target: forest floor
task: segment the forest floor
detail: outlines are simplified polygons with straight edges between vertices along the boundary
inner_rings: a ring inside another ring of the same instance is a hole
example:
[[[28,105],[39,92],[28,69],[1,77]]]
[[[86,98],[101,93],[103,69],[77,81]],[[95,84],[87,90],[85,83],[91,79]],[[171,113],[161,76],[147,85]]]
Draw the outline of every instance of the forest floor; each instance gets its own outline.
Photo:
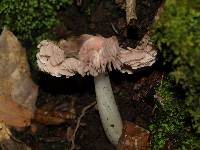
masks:
[[[161,4],[161,0],[156,1],[150,0],[137,1],[136,14],[137,12],[137,19],[129,26],[126,25],[125,11],[120,9],[113,1],[101,0],[92,1],[90,0],[84,0],[80,6],[72,5],[65,12],[64,10],[59,13],[62,23],[51,32],[54,32],[62,38],[79,35],[86,33],[95,35],[96,33],[106,37],[113,36],[117,36],[119,42],[122,47],[136,47],[137,44],[152,26],[156,12]],[[78,116],[80,116],[82,108],[95,101],[95,97],[94,86],[92,77],[85,77],[83,78],[78,75],[68,79],[64,78],[65,77],[57,78],[39,72],[38,83],[40,87],[39,91],[39,95],[37,103],[37,108],[44,108],[45,112],[49,109],[49,105],[58,105],[58,110],[60,114],[68,112],[73,109],[76,113],[75,119],[68,120],[64,121],[60,124],[55,125],[46,125],[52,120],[44,120],[48,123],[39,123],[35,121],[31,128],[24,130],[22,135],[22,131],[15,131],[15,135],[34,149],[39,150],[67,149],[70,145],[69,138],[70,129],[75,127]],[[159,69],[159,62],[151,67],[140,70],[131,75],[123,74],[116,71],[110,73],[110,78],[117,103],[123,120],[127,120],[147,129],[153,118],[154,112],[154,104],[148,95],[153,95],[151,88],[161,81],[163,76],[162,69]],[[91,107],[83,117],[79,128],[76,134],[76,146],[83,150],[114,150],[114,148],[107,139],[103,130],[99,115],[96,107]]]

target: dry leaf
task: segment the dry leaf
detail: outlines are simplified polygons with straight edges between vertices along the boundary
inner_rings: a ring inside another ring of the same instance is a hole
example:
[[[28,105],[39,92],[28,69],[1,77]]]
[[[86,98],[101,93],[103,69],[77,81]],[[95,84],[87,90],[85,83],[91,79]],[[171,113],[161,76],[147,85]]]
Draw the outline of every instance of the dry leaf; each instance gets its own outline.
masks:
[[[150,135],[149,131],[131,122],[125,121],[124,123],[123,132],[120,138],[119,143],[117,147],[117,150],[149,150],[149,143]]]
[[[33,116],[35,108],[35,103],[37,98],[38,92],[38,86],[32,81],[29,67],[26,56],[26,52],[12,32],[8,31],[5,28],[0,36],[0,105],[1,103],[0,110],[0,120],[4,120],[6,124],[17,127],[23,127],[29,125],[30,121]]]
[[[20,141],[16,140],[18,139],[13,140],[13,137],[11,137],[12,135],[9,129],[4,123],[0,122],[0,148],[3,150],[30,150],[32,149]]]
[[[0,96],[0,120],[5,122],[6,124],[17,127],[22,127],[29,126],[30,124],[30,119],[31,119],[33,115],[32,112],[20,105],[11,100],[10,100],[5,97]]]
[[[49,103],[40,108],[36,109],[35,114],[34,120],[40,123],[42,123],[48,125],[58,125],[65,122],[69,120],[75,119],[76,115],[75,110],[73,107],[73,105],[68,105],[68,107],[64,104],[63,104],[56,106],[56,104],[54,103]],[[57,108],[62,108],[62,105],[66,107],[64,111]]]

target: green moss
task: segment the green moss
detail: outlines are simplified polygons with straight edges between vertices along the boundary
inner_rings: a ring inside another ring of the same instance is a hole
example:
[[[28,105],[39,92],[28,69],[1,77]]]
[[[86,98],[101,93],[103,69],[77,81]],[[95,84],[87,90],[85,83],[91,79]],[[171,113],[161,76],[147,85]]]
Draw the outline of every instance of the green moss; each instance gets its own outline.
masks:
[[[183,146],[189,149],[193,148],[192,147],[192,143],[194,142],[190,129],[191,130],[190,126],[185,125],[185,122],[189,115],[185,109],[185,105],[182,103],[181,99],[179,99],[175,96],[174,89],[172,89],[172,85],[169,80],[164,80],[163,82],[156,87],[155,88],[155,97],[156,95],[155,102],[156,102],[155,117],[153,122],[149,127],[153,135],[152,144],[152,148],[156,150],[163,149],[167,142],[168,141],[172,142],[173,148],[176,149],[182,148]]]
[[[183,97],[183,103],[187,105],[186,109],[190,114],[192,118],[192,124],[197,133],[200,133],[200,66],[200,30],[200,12],[199,10],[200,6],[197,0],[192,1],[184,0],[178,0],[170,1],[172,0],[167,0],[165,6],[165,10],[160,20],[156,25],[154,30],[155,34],[153,38],[154,41],[161,53],[164,60],[164,67],[170,67],[171,69],[169,75],[175,80],[177,85],[180,85],[181,89],[181,93]]]
[[[192,1],[184,0],[166,0],[164,11],[153,30],[155,34],[152,39],[158,48],[163,59],[163,68],[169,68],[166,74],[173,81],[173,85],[167,80],[156,88],[156,93],[161,95],[164,105],[164,107],[158,106],[155,116],[155,120],[150,127],[153,134],[153,149],[162,149],[166,143],[167,139],[172,139],[175,149],[200,149],[200,142],[199,138],[200,128],[200,63],[200,18],[200,10],[199,12],[200,4],[197,0]],[[180,87],[176,90],[170,87]]]
[[[67,5],[72,3],[74,1],[72,0],[50,0],[46,1],[32,0],[1,0],[0,3],[0,17],[1,21],[0,24],[0,28],[3,28],[3,26],[7,26],[14,32],[16,36],[22,40],[31,40],[32,42],[36,42],[37,38],[46,38],[47,35],[49,36],[50,34],[46,34],[54,27],[59,23],[59,20],[57,16],[57,12],[63,7],[63,8]]]

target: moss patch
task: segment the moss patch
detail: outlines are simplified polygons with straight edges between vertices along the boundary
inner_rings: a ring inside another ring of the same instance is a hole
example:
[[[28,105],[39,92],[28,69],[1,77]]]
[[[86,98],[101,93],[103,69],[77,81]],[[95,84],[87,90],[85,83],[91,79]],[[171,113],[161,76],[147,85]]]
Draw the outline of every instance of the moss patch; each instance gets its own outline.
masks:
[[[199,27],[200,25],[200,13],[199,9],[200,7],[199,3],[195,0],[191,2],[187,0],[175,0],[173,1],[167,0],[164,9],[164,13],[160,17],[160,19],[154,28],[154,34],[153,40],[160,52],[163,62],[163,68],[168,68],[166,73],[173,81],[173,85],[170,85],[170,81],[165,81],[169,84],[158,86],[156,92],[161,95],[164,104],[164,108],[160,111],[156,112],[156,121],[151,127],[153,135],[153,146],[156,150],[162,147],[171,136],[176,141],[174,146],[178,149],[184,149],[184,145],[189,149],[199,149],[200,145],[200,142],[196,140],[200,132],[200,85],[200,67],[199,69],[200,61],[199,62],[200,54],[200,39],[199,41],[200,33]],[[168,85],[180,88],[177,89],[169,90]],[[192,125],[189,127],[185,127],[188,123]],[[189,115],[189,120],[186,120],[186,113],[188,117]],[[164,115],[160,117],[160,113]],[[177,103],[178,100],[181,103]],[[164,114],[161,112],[165,112]]]
[[[16,36],[22,40],[29,40],[33,42],[43,39],[50,35],[49,31],[59,23],[59,20],[57,16],[57,12],[61,9],[65,7],[70,4],[72,4],[73,0],[51,0],[45,1],[33,0],[29,1],[23,0],[1,0],[0,3],[0,28],[3,28],[3,26],[7,26],[14,32]]]

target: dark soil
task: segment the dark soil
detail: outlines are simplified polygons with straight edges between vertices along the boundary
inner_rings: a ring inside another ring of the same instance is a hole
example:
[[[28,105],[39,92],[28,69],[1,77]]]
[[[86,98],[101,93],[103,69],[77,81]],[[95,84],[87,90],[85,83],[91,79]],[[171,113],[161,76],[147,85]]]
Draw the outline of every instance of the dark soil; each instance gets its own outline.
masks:
[[[64,38],[72,36],[80,35],[84,33],[93,34],[100,34],[107,37],[114,35],[119,39],[120,45],[125,46],[135,47],[138,42],[153,24],[156,12],[161,3],[161,0],[145,0],[137,1],[137,14],[138,20],[134,21],[131,26],[126,26],[125,11],[120,9],[114,2],[114,0],[83,0],[81,5],[79,7],[75,4],[66,10],[59,11],[59,16],[63,23],[53,30],[60,38]],[[110,77],[113,89],[118,106],[123,120],[129,120],[145,128],[148,128],[148,124],[151,122],[153,113],[153,105],[147,96],[151,90],[152,87],[162,79],[162,73],[158,68],[156,64],[153,67],[144,69],[137,72],[133,75],[122,74],[118,72],[114,72],[110,73]],[[95,100],[94,86],[92,77],[84,77],[76,76],[69,79],[52,77],[50,75],[39,73],[39,78],[38,82],[40,89],[37,107],[40,107],[48,103],[57,101],[65,103],[76,102],[74,107],[79,117],[81,109]],[[35,125],[37,129],[36,133],[32,133],[30,129],[28,129],[22,133],[16,132],[16,135],[20,135],[19,138],[36,150],[43,150],[66,149],[70,146],[66,135],[68,127],[74,127],[75,121],[71,120],[60,125],[47,125],[36,123]],[[76,145],[80,147],[81,150],[110,150],[115,149],[108,141],[104,133],[100,120],[98,112],[95,108],[91,108],[87,113],[82,120],[82,125],[79,129],[76,136]]]

